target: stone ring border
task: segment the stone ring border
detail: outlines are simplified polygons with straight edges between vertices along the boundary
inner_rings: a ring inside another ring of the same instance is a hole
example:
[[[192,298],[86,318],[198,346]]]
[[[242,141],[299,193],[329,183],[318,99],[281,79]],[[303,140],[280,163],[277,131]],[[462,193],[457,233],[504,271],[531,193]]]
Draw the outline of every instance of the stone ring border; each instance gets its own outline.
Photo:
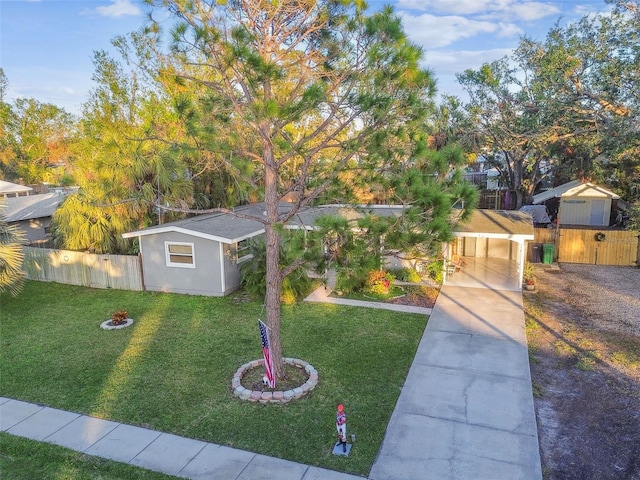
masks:
[[[119,325],[109,325],[109,324],[112,320],[110,319],[105,321],[101,323],[100,328],[107,330],[121,329],[129,326],[133,324],[133,319],[129,318],[127,318],[124,323],[123,323]]]
[[[318,373],[316,369],[306,361],[292,358],[283,358],[283,363],[304,369],[309,376],[306,382],[300,386],[290,390],[269,392],[255,391],[247,389],[241,385],[241,380],[245,373],[250,370],[264,365],[264,359],[254,360],[241,366],[235,373],[232,380],[232,384],[233,394],[240,399],[246,401],[264,403],[277,403],[284,404],[304,396],[318,385]]]

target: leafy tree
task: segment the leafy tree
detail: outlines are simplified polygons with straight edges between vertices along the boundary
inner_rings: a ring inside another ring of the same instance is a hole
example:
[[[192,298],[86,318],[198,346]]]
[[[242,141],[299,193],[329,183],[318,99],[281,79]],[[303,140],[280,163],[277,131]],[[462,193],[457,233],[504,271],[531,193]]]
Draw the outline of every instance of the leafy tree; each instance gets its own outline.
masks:
[[[98,85],[84,106],[73,172],[80,191],[68,197],[54,215],[53,239],[57,246],[74,250],[84,250],[99,253],[115,253],[128,251],[133,247],[120,235],[126,231],[150,225],[161,213],[154,205],[167,202],[187,204],[192,192],[186,169],[180,159],[180,153],[171,144],[154,139],[151,133],[172,123],[166,118],[171,115],[158,93],[144,88],[134,74],[128,75],[120,64],[102,52],[96,52],[94,60],[96,71],[94,78]]]
[[[1,142],[0,146],[2,150],[0,167],[5,178],[28,183],[39,183],[44,182],[57,183],[57,179],[68,171],[71,158],[70,147],[72,143],[75,129],[75,117],[53,104],[42,103],[30,98],[18,98],[11,107],[2,102],[2,118],[3,122]]]
[[[577,177],[597,177],[606,182],[621,182],[619,190],[628,190],[637,180],[638,131],[636,127],[640,103],[636,86],[639,76],[638,63],[640,48],[637,2],[620,2],[611,15],[588,16],[563,28],[555,25],[542,43],[525,37],[512,56],[484,66],[478,71],[467,71],[458,78],[472,98],[466,109],[479,133],[477,149],[497,156],[497,166],[502,169],[510,187],[518,190],[518,206],[528,199],[542,178],[539,162],[544,159],[555,162],[555,178],[559,183]]]
[[[23,255],[22,246],[26,240],[24,232],[15,226],[7,224],[3,213],[0,211],[0,292],[8,291],[14,296],[19,294],[23,286],[25,278],[24,272],[22,268],[23,262]],[[0,209],[5,208],[1,204]]]
[[[283,280],[303,264],[303,257],[283,265],[280,255],[284,225],[304,207],[318,200],[348,201],[390,181],[386,177],[427,143],[414,141],[432,107],[435,86],[431,73],[418,67],[423,53],[408,41],[398,18],[389,7],[368,17],[361,0],[230,0],[223,2],[148,0],[148,4],[170,12],[173,26],[169,51],[162,50],[162,22],[154,22],[138,44],[146,49],[144,57],[166,87],[174,93],[174,104],[196,139],[205,139],[198,145],[207,146],[249,192],[252,198],[265,201],[265,216],[253,218],[264,224],[266,249],[266,309],[277,378],[283,375],[280,335],[280,300]],[[278,209],[280,200],[293,197],[292,208],[285,213]],[[185,89],[198,95],[179,94]]]

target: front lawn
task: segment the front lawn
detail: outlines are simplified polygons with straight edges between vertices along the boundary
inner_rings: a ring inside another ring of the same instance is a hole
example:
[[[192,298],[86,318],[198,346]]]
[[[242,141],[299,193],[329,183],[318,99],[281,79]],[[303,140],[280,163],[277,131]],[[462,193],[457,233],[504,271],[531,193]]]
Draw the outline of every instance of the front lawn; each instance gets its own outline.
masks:
[[[92,289],[40,282],[28,282],[20,297],[0,296],[1,320],[0,395],[136,425],[332,469],[367,475],[378,451],[387,424],[426,323],[426,317],[381,310],[308,303],[283,307],[282,332],[284,355],[309,361],[320,373],[319,386],[306,397],[285,405],[262,405],[239,401],[231,394],[231,377],[239,366],[262,355],[257,320],[266,318],[261,304],[243,301],[241,294],[223,298]],[[335,406],[344,402],[350,432],[358,436],[350,458],[332,456],[330,451],[335,439]],[[99,324],[123,308],[136,323],[122,330],[101,330]]]
[[[48,479],[65,480],[125,480],[177,480],[178,477],[154,472],[133,466],[97,457],[88,456],[56,445],[38,442],[0,432],[0,470],[3,479],[18,480]]]

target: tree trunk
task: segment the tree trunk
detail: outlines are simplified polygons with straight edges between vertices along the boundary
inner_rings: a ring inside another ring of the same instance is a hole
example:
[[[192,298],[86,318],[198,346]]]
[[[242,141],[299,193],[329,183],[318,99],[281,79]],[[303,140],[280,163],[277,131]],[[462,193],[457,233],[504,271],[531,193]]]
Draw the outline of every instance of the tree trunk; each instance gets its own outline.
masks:
[[[272,150],[268,142],[264,142],[265,180],[265,199],[267,223],[265,227],[266,261],[266,322],[269,330],[272,357],[275,379],[279,380],[284,378],[284,367],[282,359],[282,350],[280,334],[281,306],[280,301],[282,283],[282,277],[279,263],[281,235],[277,228],[279,219],[278,214],[279,197],[277,190],[277,167]]]

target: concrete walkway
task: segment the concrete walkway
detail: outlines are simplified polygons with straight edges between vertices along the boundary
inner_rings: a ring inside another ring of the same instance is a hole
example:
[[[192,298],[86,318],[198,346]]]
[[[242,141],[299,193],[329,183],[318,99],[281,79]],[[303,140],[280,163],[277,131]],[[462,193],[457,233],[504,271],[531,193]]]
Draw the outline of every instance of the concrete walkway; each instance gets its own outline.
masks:
[[[399,305],[382,305],[383,308],[431,315],[390,422],[382,445],[369,476],[370,480],[426,480],[507,479],[538,480],[542,479],[524,324],[521,292],[444,286],[433,310]],[[281,480],[356,480],[360,477],[150,430],[6,398],[0,396],[0,430],[15,435],[60,445],[78,451],[189,479],[244,480],[276,479]],[[379,308],[380,304],[332,298],[322,286],[306,300]]]

